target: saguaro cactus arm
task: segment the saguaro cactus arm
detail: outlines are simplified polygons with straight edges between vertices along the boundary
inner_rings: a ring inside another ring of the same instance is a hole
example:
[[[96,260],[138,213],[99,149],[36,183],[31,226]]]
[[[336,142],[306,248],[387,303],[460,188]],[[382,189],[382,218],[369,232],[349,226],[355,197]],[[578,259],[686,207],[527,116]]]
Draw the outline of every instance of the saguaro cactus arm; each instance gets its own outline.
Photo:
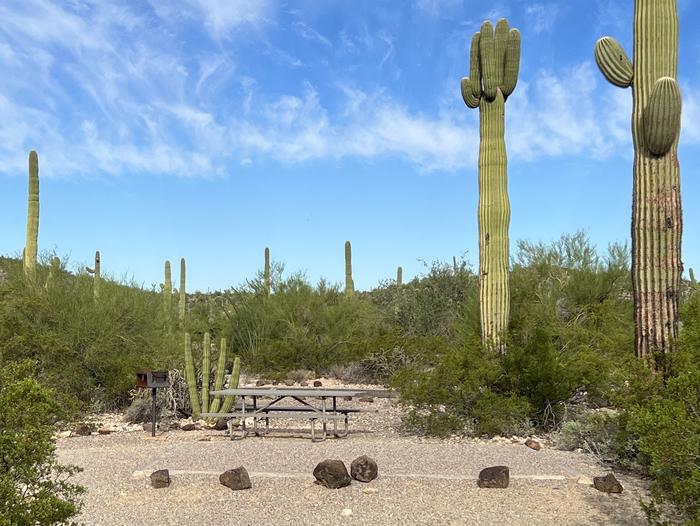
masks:
[[[596,42],[594,53],[596,62],[601,72],[610,83],[619,87],[626,88],[632,84],[633,78],[633,65],[620,43],[614,37],[606,36],[601,38]]]
[[[663,156],[670,150],[680,133],[681,115],[681,96],[679,88],[675,80],[669,77],[663,77],[656,80],[647,104],[643,111],[643,132],[645,144],[649,151],[658,156]]]

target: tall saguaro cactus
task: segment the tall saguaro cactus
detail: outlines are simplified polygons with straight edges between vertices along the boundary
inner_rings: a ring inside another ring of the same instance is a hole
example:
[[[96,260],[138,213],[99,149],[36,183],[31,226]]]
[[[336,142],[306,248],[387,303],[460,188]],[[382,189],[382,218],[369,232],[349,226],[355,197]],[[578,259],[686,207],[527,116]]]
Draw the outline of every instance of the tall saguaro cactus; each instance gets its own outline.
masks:
[[[402,285],[403,271],[402,267],[400,266],[398,267],[397,268],[397,277],[396,279],[397,289],[400,289]]]
[[[203,411],[207,411],[209,404],[209,385],[211,369],[211,346],[210,333],[206,331],[204,335],[203,346],[202,375],[202,382],[201,405]]]
[[[32,150],[29,154],[28,165],[28,206],[25,247],[23,255],[23,265],[25,276],[33,283],[36,276],[36,267],[38,247],[39,205],[39,179],[38,156],[36,151]]]
[[[171,315],[172,303],[172,285],[171,264],[169,260],[166,260],[164,266],[164,276],[163,299],[163,307],[166,320],[170,320]]]
[[[93,291],[94,299],[98,300],[100,295],[101,275],[101,256],[99,251],[96,251],[95,256],[94,266],[93,285]]]
[[[181,324],[184,324],[186,308],[186,265],[185,258],[181,258],[180,265],[180,277],[179,300],[178,310],[179,312],[179,319]]]
[[[632,87],[633,106],[632,131],[634,146],[632,220],[632,272],[635,326],[635,346],[637,357],[650,357],[655,350],[664,354],[673,350],[678,333],[678,303],[682,268],[681,257],[681,236],[682,230],[680,180],[677,146],[680,133],[681,98],[677,81],[678,41],[677,0],[634,0],[633,63],[627,56],[621,45],[613,38],[606,36],[595,42],[595,59],[601,71],[608,81],[619,87]]]
[[[266,247],[264,253],[264,285],[266,297],[270,295],[270,251],[268,247]]]
[[[199,399],[199,395],[197,387],[197,379],[192,352],[191,337],[190,333],[185,333],[184,337],[185,353],[185,377],[188,388],[188,392],[190,399],[192,411],[192,416],[193,420],[197,420],[200,418],[201,410]]]
[[[518,29],[510,29],[507,21],[501,18],[494,29],[490,21],[485,21],[472,39],[470,53],[470,76],[461,79],[461,92],[466,105],[471,108],[479,108],[480,117],[479,180],[479,202],[478,207],[479,241],[480,315],[482,341],[501,354],[505,352],[503,337],[508,325],[510,300],[508,275],[510,206],[507,188],[507,160],[504,136],[505,128],[505,102],[516,86],[520,59],[520,35]]]
[[[349,298],[354,295],[354,283],[352,277],[352,260],[351,245],[350,241],[346,241],[345,244],[345,296]]]

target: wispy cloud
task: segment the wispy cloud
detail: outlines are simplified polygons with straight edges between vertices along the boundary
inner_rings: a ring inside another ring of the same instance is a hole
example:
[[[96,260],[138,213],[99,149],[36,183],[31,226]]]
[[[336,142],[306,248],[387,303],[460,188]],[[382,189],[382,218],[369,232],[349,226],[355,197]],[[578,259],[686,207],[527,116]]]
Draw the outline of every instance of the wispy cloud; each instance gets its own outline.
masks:
[[[300,21],[296,21],[293,25],[293,27],[298,34],[304,38],[310,41],[318,42],[327,47],[332,47],[332,43],[325,37],[313,28],[306,24]]]
[[[555,3],[541,3],[537,2],[525,6],[525,14],[529,22],[528,27],[534,34],[552,31],[560,11],[560,5]]]

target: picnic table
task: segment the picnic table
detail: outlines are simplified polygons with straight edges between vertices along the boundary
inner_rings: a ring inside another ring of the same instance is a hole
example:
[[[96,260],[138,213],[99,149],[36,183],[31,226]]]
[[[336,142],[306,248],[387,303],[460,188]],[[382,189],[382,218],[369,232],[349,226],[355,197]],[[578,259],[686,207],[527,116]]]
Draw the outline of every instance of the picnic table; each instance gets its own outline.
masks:
[[[334,437],[339,438],[347,436],[349,429],[348,423],[349,413],[374,412],[377,410],[341,407],[338,401],[360,397],[375,397],[390,398],[398,396],[396,392],[388,389],[371,389],[292,387],[245,387],[211,391],[210,394],[216,396],[239,396],[242,402],[229,413],[201,413],[204,418],[227,418],[228,431],[232,441],[235,437],[233,430],[233,418],[241,418],[242,439],[248,436],[246,418],[253,418],[253,431],[257,437],[269,432],[269,417],[287,419],[308,419],[311,426],[311,440],[315,442],[325,440],[327,433],[327,423],[332,423]],[[284,406],[279,403],[286,399],[296,401],[299,405],[291,406]],[[322,433],[320,440],[316,439],[316,422],[321,423]],[[258,425],[260,419],[265,419],[265,428],[263,432]],[[344,430],[338,431],[338,421],[344,422]],[[246,398],[250,398],[252,403],[246,403]]]

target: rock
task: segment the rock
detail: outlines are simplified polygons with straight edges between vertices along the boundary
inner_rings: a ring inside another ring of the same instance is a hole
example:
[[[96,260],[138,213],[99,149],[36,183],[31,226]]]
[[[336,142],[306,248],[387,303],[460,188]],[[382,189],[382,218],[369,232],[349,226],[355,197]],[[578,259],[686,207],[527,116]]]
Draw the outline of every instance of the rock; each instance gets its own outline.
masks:
[[[272,383],[273,386],[275,386],[279,384],[279,381],[277,380],[273,380]]]
[[[351,474],[352,478],[361,482],[369,482],[377,478],[378,472],[378,467],[375,461],[371,458],[365,455],[363,455],[353,460],[351,464]]]
[[[362,489],[362,493],[365,494],[375,494],[379,491],[378,490],[377,488],[370,487],[366,487]]]
[[[152,423],[148,422],[149,423],[145,423],[142,425],[143,431],[145,431],[151,433],[152,431]],[[158,424],[156,424],[156,431],[158,428]]]
[[[255,385],[258,387],[265,386],[266,384],[266,382],[262,379],[258,379],[260,380],[257,380]]]
[[[313,474],[316,479],[316,483],[331,489],[336,489],[347,486],[351,483],[351,479],[346,467],[341,460],[326,459],[320,462],[314,469]]]
[[[205,442],[211,441],[211,437],[207,436],[205,437],[199,438],[198,441],[204,441],[202,442],[207,441]]]
[[[303,380],[305,381],[302,381],[298,384],[302,387],[307,387],[309,385],[307,381]]]
[[[584,475],[582,475],[577,479],[577,483],[580,484],[589,486],[593,485],[593,481],[588,477]]]
[[[92,426],[86,423],[80,423],[75,427],[74,432],[76,435],[81,436],[87,436],[91,435],[92,431]]]
[[[322,383],[320,380],[314,380],[313,385],[313,387],[322,387],[323,384]]]
[[[195,423],[191,422],[180,425],[180,429],[183,431],[192,431],[196,429],[196,427]]]
[[[374,398],[370,397],[362,397],[358,399],[360,401],[358,402],[368,403],[372,403],[375,401]]]
[[[623,489],[622,485],[619,482],[612,473],[606,475],[601,477],[593,477],[593,486],[598,490],[602,492],[611,493],[622,493]]]
[[[347,401],[352,401],[353,397],[351,396],[346,396],[342,398],[344,399],[342,400]]]
[[[525,445],[531,449],[538,451],[542,448],[539,442],[535,440],[529,438],[525,441]]]
[[[284,384],[287,386],[294,386],[295,382],[293,381],[295,380],[288,379],[284,380]]]
[[[151,486],[155,488],[164,488],[169,486],[170,484],[169,470],[165,469],[161,469],[154,472],[150,475]]]
[[[180,425],[179,422],[175,422],[177,421],[170,423],[169,429],[174,430],[180,429]]]
[[[72,436],[72,431],[68,430],[66,430],[59,432],[58,435],[59,438],[68,438]]]
[[[227,423],[227,419],[223,418],[218,418],[215,422],[213,428],[213,429],[218,431],[227,430],[228,428]]]
[[[480,471],[477,485],[481,488],[507,488],[509,484],[509,468],[506,466],[492,466],[484,469]]]
[[[347,508],[346,508],[341,511],[341,516],[347,517],[352,516],[352,510]]]
[[[99,435],[107,435],[111,434],[112,431],[110,429],[106,428],[99,428],[97,432],[98,432]]]
[[[221,484],[233,490],[240,490],[253,488],[247,470],[242,466],[239,467],[226,471],[220,475],[219,480]]]

